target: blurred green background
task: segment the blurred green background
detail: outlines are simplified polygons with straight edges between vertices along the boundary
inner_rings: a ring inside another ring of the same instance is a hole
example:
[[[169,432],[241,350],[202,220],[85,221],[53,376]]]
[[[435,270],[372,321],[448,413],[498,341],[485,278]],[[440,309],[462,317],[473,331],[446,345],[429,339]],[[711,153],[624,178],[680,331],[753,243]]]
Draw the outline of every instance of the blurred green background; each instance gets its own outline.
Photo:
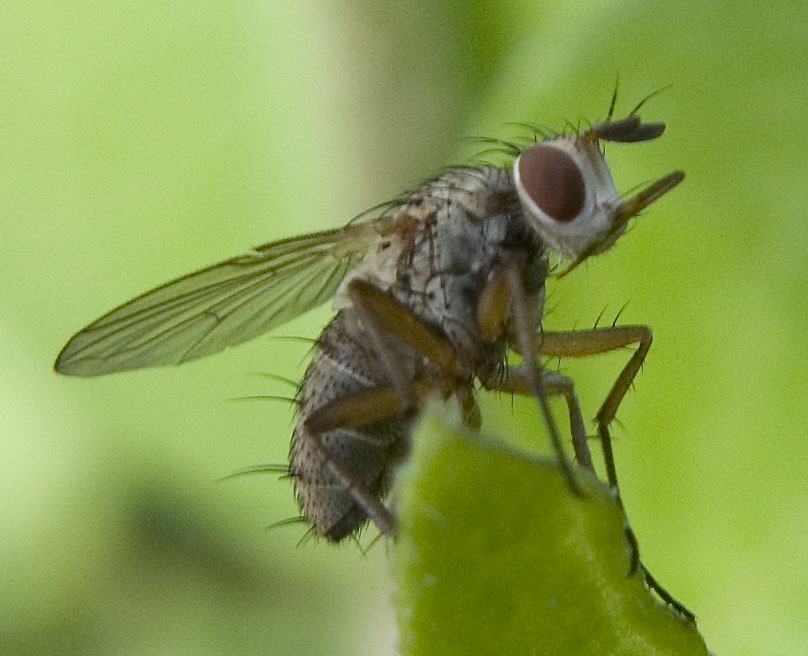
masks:
[[[643,117],[669,122],[664,138],[652,144],[609,147],[609,159],[621,190],[681,167],[688,175],[683,185],[647,213],[612,251],[553,286],[549,328],[589,327],[605,306],[605,322],[628,300],[621,322],[651,324],[656,336],[649,358],[618,418],[616,452],[625,502],[646,563],[660,581],[695,612],[709,645],[717,654],[803,654],[808,640],[808,431],[805,302],[808,280],[806,109],[808,105],[808,5],[803,2],[593,2],[141,2],[4,2],[1,9],[0,122],[2,277],[2,473],[0,477],[0,654],[394,654],[396,635],[385,545],[363,556],[354,545],[298,544],[301,525],[265,532],[262,526],[296,514],[290,483],[271,476],[215,481],[240,466],[286,459],[293,414],[285,404],[227,402],[249,394],[292,394],[283,384],[251,375],[263,371],[297,378],[305,367],[307,344],[266,338],[186,366],[83,380],[55,376],[51,362],[70,335],[113,306],[163,281],[276,238],[335,226],[471,152],[461,139],[470,135],[514,136],[506,121],[534,120],[552,125],[605,115],[617,71],[622,75],[617,115],[660,86],[674,85],[643,108]],[[562,365],[576,379],[586,416],[592,417],[627,353]],[[484,408],[490,426],[543,448],[532,404],[489,398]],[[324,307],[275,332],[314,337],[330,314]]]

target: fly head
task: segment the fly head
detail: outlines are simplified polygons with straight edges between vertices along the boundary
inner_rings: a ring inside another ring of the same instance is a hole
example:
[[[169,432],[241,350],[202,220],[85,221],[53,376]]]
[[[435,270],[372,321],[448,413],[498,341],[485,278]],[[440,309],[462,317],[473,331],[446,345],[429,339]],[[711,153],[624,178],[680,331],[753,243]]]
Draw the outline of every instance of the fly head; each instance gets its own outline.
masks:
[[[617,191],[601,145],[602,141],[629,143],[654,140],[664,132],[665,124],[660,122],[643,123],[636,114],[623,119],[603,121],[578,134],[565,135],[541,141],[522,150],[514,163],[514,181],[526,219],[548,247],[573,261],[567,272],[588,257],[608,249],[624,231],[629,220],[681,181],[685,175],[680,171],[674,171],[651,184],[633,196],[624,198]]]

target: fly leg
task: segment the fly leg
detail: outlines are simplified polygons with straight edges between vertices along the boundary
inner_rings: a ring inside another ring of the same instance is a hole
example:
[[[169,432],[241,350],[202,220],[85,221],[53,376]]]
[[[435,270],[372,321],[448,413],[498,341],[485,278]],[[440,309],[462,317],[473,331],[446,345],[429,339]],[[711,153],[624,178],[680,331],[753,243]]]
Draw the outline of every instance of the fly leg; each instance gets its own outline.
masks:
[[[575,458],[578,464],[594,472],[585,426],[573,381],[568,377],[554,371],[542,371],[542,384],[548,396],[563,395],[567,404]],[[484,384],[487,389],[525,396],[533,395],[531,384],[524,367],[509,368],[506,376],[501,380],[485,381]]]
[[[615,417],[619,406],[641,367],[650,348],[652,340],[652,333],[649,327],[641,325],[631,325],[597,328],[588,330],[541,333],[537,339],[539,354],[555,357],[575,357],[605,353],[634,344],[639,346],[617,377],[596,416],[608,481],[620,499],[618,482],[612,447],[609,425]]]
[[[630,325],[561,332],[545,332],[538,336],[538,352],[543,355],[558,357],[574,357],[599,354],[619,349],[637,343],[637,349],[619,374],[597,414],[596,418],[609,484],[615,491],[617,501],[622,506],[613,454],[609,425],[616,415],[617,410],[643,363],[652,343],[652,333],[649,327],[641,325]],[[633,552],[629,574],[641,569],[647,585],[665,602],[688,621],[696,621],[692,612],[670,595],[640,562],[638,543],[632,529],[626,522],[625,533]]]
[[[445,395],[455,394],[461,403],[466,423],[479,425],[479,414],[471,382],[471,370],[463,364],[450,343],[388,293],[367,282],[356,280],[349,284],[347,290],[364,329],[364,339],[372,344],[369,367],[383,370],[383,377],[374,377],[375,385],[330,399],[305,416],[299,439],[305,439],[353,503],[385,533],[394,532],[393,516],[380,500],[380,494],[371,481],[358,473],[325,443],[325,436],[331,431],[361,427],[389,420],[400,420],[421,406],[426,396],[436,390]],[[419,362],[426,358],[435,368],[429,383],[414,378],[411,364],[413,359]],[[327,524],[320,532],[333,540],[340,540],[351,526],[336,528],[339,524]],[[402,344],[410,351],[402,350]]]
[[[403,368],[397,365],[395,355],[387,345],[386,336],[394,336],[436,365],[448,380],[467,379],[471,374],[470,368],[461,361],[452,345],[443,337],[433,330],[408,308],[399,303],[392,295],[367,282],[357,279],[348,284],[348,292],[373,339],[375,348],[386,367],[390,382],[399,395],[402,411],[416,409],[417,401],[412,381],[406,379]]]
[[[382,533],[392,534],[396,528],[393,515],[376,494],[344,463],[331,456],[321,439],[321,435],[329,431],[341,428],[349,428],[401,416],[400,398],[397,390],[392,387],[379,387],[366,389],[330,402],[317,409],[306,419],[304,435],[323,458],[329,471],[355,502],[374,523]],[[422,398],[431,393],[433,387],[422,383],[417,383],[413,386],[415,395]]]
[[[494,272],[481,293],[477,308],[477,319],[484,336],[492,342],[508,329],[516,340],[512,347],[523,356],[523,381],[529,389],[529,393],[536,399],[548,431],[552,447],[555,452],[560,468],[570,490],[576,494],[582,493],[575,481],[569,460],[564,450],[558,428],[549,406],[541,368],[538,361],[535,340],[536,322],[532,315],[533,311],[518,264],[512,263]]]

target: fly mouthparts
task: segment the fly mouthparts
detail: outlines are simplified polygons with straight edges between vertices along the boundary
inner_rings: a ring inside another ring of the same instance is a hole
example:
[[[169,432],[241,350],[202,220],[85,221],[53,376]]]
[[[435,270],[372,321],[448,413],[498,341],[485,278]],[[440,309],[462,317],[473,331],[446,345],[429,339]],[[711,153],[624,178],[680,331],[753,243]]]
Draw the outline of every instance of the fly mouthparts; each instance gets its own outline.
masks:
[[[620,204],[615,213],[614,228],[609,234],[613,235],[629,220],[676,186],[684,179],[684,171],[676,170],[664,176],[651,184],[633,196],[625,200]],[[609,236],[593,243],[585,250],[563,271],[557,275],[557,279],[565,277],[581,263],[590,256],[600,251],[601,245],[609,240]]]
[[[623,223],[640,213],[640,212],[676,186],[684,179],[684,172],[680,170],[676,170],[664,176],[653,183],[630,198],[623,201],[617,211],[616,218],[616,222]]]

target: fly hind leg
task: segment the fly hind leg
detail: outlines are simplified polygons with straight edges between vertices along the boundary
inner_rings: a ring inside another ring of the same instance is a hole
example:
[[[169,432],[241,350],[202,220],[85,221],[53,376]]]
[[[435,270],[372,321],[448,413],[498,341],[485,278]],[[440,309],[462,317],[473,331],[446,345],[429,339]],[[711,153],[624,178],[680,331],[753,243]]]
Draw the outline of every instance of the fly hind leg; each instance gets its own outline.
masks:
[[[395,525],[393,515],[382,502],[379,493],[357,473],[357,463],[346,462],[336,457],[323,442],[323,436],[332,431],[363,427],[374,423],[402,418],[398,392],[391,386],[365,389],[329,402],[314,411],[305,419],[300,433],[317,455],[316,461],[322,462],[336,484],[378,528],[383,533],[390,534],[394,532]],[[322,519],[318,516],[306,515],[315,531],[336,542],[356,530],[362,520],[346,522],[341,514],[336,520],[324,513]],[[425,384],[416,384],[416,394],[425,395],[430,391]],[[296,476],[306,476],[305,468],[301,467]]]
[[[415,353],[425,357],[438,368],[441,374],[447,381],[471,378],[471,369],[461,361],[451,343],[432,329],[419,317],[389,294],[370,283],[357,279],[348,284],[348,292],[374,343],[375,349],[386,368],[390,383],[399,395],[402,411],[417,408],[417,401],[412,382],[406,375],[389,344],[388,336],[393,336],[405,344]]]
[[[362,349],[365,369],[374,385],[332,398],[303,415],[299,437],[314,453],[315,465],[308,476],[315,476],[317,480],[309,480],[302,470],[298,473],[299,497],[301,488],[316,484],[325,496],[323,503],[304,510],[315,531],[337,541],[357,528],[362,519],[353,509],[345,516],[342,510],[335,514],[325,508],[334,497],[329,497],[328,487],[336,486],[343,494],[340,506],[344,511],[345,495],[386,534],[394,530],[393,517],[380,500],[384,490],[384,481],[392,465],[393,455],[377,452],[366,456],[375,463],[371,475],[357,475],[358,468],[368,464],[362,459],[368,443],[374,441],[374,423],[383,433],[421,406],[426,396],[436,389],[446,395],[455,394],[461,402],[466,424],[479,425],[479,413],[471,384],[471,371],[460,360],[451,344],[388,293],[367,282],[356,280],[348,285],[348,293],[353,302],[353,310],[361,321],[359,331],[351,338],[358,344],[365,340],[371,343],[370,349]],[[423,358],[434,365],[434,372],[419,375]],[[330,475],[325,481],[318,473],[323,466]],[[398,443],[405,439],[402,432],[394,441]],[[417,382],[418,375],[432,382]],[[339,348],[340,357],[344,357],[344,346]],[[346,430],[354,434],[349,438],[345,434]]]

